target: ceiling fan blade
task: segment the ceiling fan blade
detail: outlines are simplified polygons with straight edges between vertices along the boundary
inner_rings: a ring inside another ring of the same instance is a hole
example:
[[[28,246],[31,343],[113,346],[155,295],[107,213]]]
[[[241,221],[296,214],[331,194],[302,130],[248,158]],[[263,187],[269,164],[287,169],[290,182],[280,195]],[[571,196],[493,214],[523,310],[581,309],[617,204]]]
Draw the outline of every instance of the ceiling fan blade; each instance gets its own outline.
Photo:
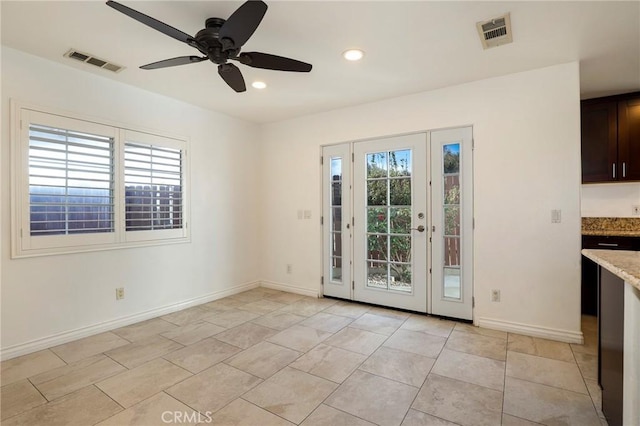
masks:
[[[246,2],[235,11],[226,21],[220,29],[219,36],[223,44],[223,49],[226,50],[239,48],[244,45],[255,31],[266,13],[267,7],[266,3],[260,0],[251,0]]]
[[[231,88],[237,92],[242,92],[246,91],[246,87],[244,79],[239,68],[232,64],[227,63],[225,64],[220,64],[218,67],[218,73],[222,78]]]
[[[175,39],[193,46],[192,42],[194,41],[193,37],[156,19],[123,5],[111,0],[106,2],[107,5],[124,14],[158,31]]]
[[[141,69],[149,70],[176,66],[200,62],[208,59],[208,57],[186,56],[181,56],[183,57],[178,57],[164,60],[140,66]]]
[[[298,72],[310,72],[312,68],[312,65],[304,62],[284,57],[258,52],[245,52],[240,54],[237,58],[233,58],[245,65],[257,68],[285,71]]]

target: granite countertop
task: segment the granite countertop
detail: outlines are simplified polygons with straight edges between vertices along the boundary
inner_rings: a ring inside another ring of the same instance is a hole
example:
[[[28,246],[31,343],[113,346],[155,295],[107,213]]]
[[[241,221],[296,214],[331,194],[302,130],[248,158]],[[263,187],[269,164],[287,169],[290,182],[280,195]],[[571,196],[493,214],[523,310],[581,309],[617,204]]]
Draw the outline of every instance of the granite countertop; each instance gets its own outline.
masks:
[[[640,237],[640,218],[622,218],[600,217],[582,217],[582,235],[603,236],[619,236]]]
[[[611,250],[591,249],[583,249],[582,254],[608,270],[639,290],[640,290],[640,251]]]

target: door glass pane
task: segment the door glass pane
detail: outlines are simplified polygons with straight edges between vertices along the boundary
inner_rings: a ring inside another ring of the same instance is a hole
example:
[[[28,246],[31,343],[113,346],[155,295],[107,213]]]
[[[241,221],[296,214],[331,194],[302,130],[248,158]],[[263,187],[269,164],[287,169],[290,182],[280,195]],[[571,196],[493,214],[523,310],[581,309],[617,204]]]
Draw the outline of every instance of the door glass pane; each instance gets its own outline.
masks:
[[[387,205],[388,196],[387,191],[387,179],[379,179],[377,180],[369,180],[367,183],[367,192],[368,196],[367,205],[372,206],[383,206]]]
[[[332,280],[335,281],[341,281],[342,275],[342,258],[340,257],[333,257],[332,260],[332,265],[331,270]]]
[[[460,182],[460,143],[443,145],[443,162],[442,166],[443,176],[443,200],[444,234],[442,240],[444,255],[442,293],[445,298],[461,300],[461,282],[460,278],[461,272],[460,264],[461,252],[460,226],[461,222],[460,195],[461,191]]]
[[[388,264],[385,262],[371,262],[367,261],[367,286],[370,287],[386,289],[388,288]]]
[[[401,179],[390,179],[390,204],[393,205],[407,206],[411,205],[411,178],[403,178]]]
[[[409,234],[411,226],[411,208],[390,208],[390,232],[396,234]]]
[[[330,217],[331,241],[331,275],[330,280],[333,281],[341,282],[342,276],[341,272],[342,252],[342,208],[340,207],[342,204],[342,159],[339,157],[332,157],[330,160],[331,176],[331,192],[330,201],[331,205],[330,209],[331,213]]]
[[[393,177],[404,176],[410,176],[411,172],[411,150],[400,150],[398,151],[393,151],[389,153],[389,176]]]
[[[393,290],[401,291],[406,292],[412,292],[411,264],[390,263],[390,273],[389,288]]]
[[[367,154],[367,242],[368,246],[367,265],[368,286],[406,292],[412,292],[411,236],[410,232],[412,216],[411,204],[412,198],[411,167],[412,150],[397,150],[399,151],[382,152]]]
[[[367,218],[368,232],[373,233],[388,233],[388,228],[387,213],[388,209],[385,207],[373,207],[367,209],[368,213]]]
[[[379,153],[373,153],[367,154],[367,178],[374,178],[387,177],[387,152],[381,152]]]

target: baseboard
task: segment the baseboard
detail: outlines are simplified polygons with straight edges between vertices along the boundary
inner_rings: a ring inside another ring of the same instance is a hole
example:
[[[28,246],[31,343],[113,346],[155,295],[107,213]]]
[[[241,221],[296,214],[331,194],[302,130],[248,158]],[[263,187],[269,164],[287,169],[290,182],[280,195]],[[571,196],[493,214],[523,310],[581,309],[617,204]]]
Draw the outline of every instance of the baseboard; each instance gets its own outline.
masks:
[[[260,286],[262,287],[298,294],[317,298],[321,296],[320,292],[318,291],[286,284],[279,283],[271,281],[260,281]]]
[[[259,287],[260,282],[254,281],[205,295],[139,313],[92,325],[38,339],[33,340],[26,343],[14,345],[0,350],[0,360],[5,360],[31,353],[111,330],[149,319],[157,317],[219,299],[248,290]]]
[[[537,337],[569,343],[574,343],[583,344],[584,341],[582,332],[550,328],[501,320],[480,317],[476,320],[476,324],[480,327],[530,336]]]

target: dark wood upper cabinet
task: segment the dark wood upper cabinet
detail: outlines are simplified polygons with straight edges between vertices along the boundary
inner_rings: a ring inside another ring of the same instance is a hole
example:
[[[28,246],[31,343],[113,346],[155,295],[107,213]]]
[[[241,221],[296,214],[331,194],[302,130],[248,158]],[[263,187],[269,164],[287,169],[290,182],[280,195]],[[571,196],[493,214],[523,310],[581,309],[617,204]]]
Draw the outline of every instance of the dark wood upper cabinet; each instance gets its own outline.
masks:
[[[582,183],[591,183],[633,181],[640,181],[640,91],[628,94],[587,100],[581,102],[582,173]]]

